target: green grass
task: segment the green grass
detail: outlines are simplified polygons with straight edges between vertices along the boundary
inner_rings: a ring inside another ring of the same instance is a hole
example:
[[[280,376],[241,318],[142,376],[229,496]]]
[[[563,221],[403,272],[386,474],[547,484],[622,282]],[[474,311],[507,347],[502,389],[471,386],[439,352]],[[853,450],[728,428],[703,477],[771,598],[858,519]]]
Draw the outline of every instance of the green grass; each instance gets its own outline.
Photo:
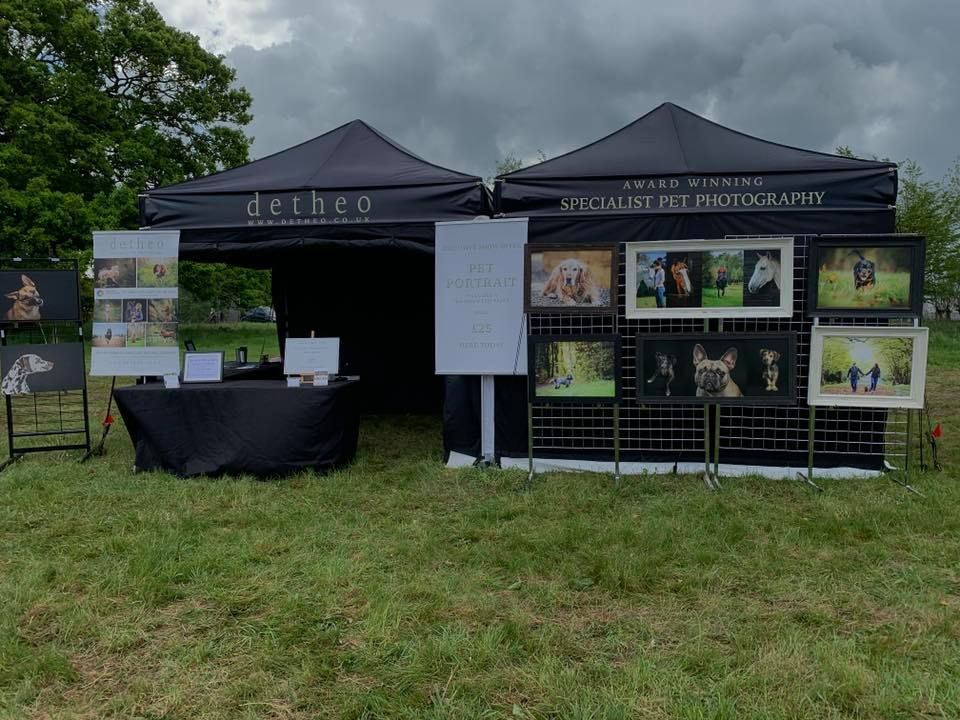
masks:
[[[743,283],[731,283],[726,288],[723,296],[717,297],[717,290],[715,286],[705,286],[702,292],[702,307],[743,307]]]
[[[926,497],[915,497],[890,481],[820,481],[826,493],[815,495],[804,484],[745,479],[726,481],[721,493],[707,493],[697,477],[628,477],[618,489],[602,474],[544,474],[524,493],[522,472],[446,471],[441,462],[438,418],[365,418],[357,460],[351,467],[325,477],[303,474],[283,481],[259,482],[249,478],[179,480],[160,473],[131,474],[132,450],[122,426],[114,429],[106,456],[78,466],[74,453],[29,457],[0,474],[0,717],[73,718],[757,718],[960,718],[960,494],[955,467],[960,447],[958,328],[940,324],[932,335],[931,362],[944,384],[930,399],[934,419],[944,421],[943,472],[910,478]],[[256,346],[273,325],[186,329],[202,349]],[[108,381],[91,380],[93,414],[101,414]]]
[[[869,380],[861,382],[858,386],[857,391],[857,395],[862,396],[890,396],[909,397],[911,393],[911,389],[909,384],[899,384],[894,386],[889,384],[881,382],[873,393],[864,393],[864,387],[869,388]],[[852,395],[850,382],[838,383],[821,385],[821,390],[824,394],[847,395]]]
[[[541,397],[616,397],[616,385],[614,380],[598,380],[586,382],[575,381],[568,387],[555,388],[552,383],[538,385],[536,389],[536,396]]]
[[[863,289],[859,291],[854,288],[852,275],[845,272],[821,272],[819,278],[817,303],[822,308],[858,308],[891,309],[908,307],[910,303],[910,284],[911,274],[907,272],[888,272],[880,273],[876,286],[871,289]]]

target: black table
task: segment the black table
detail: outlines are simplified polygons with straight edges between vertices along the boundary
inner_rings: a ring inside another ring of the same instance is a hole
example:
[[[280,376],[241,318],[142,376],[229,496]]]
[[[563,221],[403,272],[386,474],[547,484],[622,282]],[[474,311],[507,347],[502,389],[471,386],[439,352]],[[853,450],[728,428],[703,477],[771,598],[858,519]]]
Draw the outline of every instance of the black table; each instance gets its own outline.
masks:
[[[287,387],[285,380],[244,380],[210,384],[184,384],[178,389],[166,389],[161,383],[116,388],[114,396],[136,451],[135,465],[138,470],[160,469],[182,476],[250,473],[259,476],[283,475],[307,469],[325,472],[349,463],[356,451],[359,425],[359,382],[354,379],[336,382],[324,387]]]

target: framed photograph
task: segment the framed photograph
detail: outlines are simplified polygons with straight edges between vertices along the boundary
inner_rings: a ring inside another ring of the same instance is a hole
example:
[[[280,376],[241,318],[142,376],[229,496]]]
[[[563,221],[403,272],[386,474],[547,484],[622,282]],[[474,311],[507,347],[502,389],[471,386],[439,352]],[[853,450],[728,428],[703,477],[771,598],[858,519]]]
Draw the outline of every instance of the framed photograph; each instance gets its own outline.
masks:
[[[525,312],[612,313],[617,312],[617,281],[618,255],[616,246],[603,247],[570,245],[566,246],[552,246],[527,244],[525,252]]]
[[[734,405],[790,405],[796,402],[795,351],[795,335],[791,333],[703,333],[689,334],[637,335],[637,403],[727,404]]]
[[[928,328],[914,327],[865,327],[813,326],[811,337],[809,380],[807,403],[812,406],[826,406],[918,409],[923,407],[924,399],[928,335]]]
[[[537,403],[557,403],[610,404],[619,402],[621,395],[621,341],[618,335],[557,335],[553,336],[529,336],[528,341],[528,384],[530,401]]]
[[[811,238],[808,250],[808,315],[842,317],[868,316],[873,317],[922,317],[925,252],[925,237],[912,235],[850,235],[846,236],[823,236]]]
[[[0,386],[3,395],[22,395],[40,392],[72,390],[82,390],[85,386],[84,355],[82,343],[58,343],[56,344],[30,344],[8,345],[0,347]]]
[[[760,238],[755,239],[701,240],[682,240],[626,243],[625,315],[631,319],[665,319],[691,317],[741,318],[790,317],[793,313],[794,238]]]
[[[77,272],[73,270],[2,270],[0,276],[0,323],[55,321],[80,321],[80,310]]]
[[[215,383],[222,382],[223,374],[224,355],[223,351],[208,351],[204,352],[184,352],[183,383]]]

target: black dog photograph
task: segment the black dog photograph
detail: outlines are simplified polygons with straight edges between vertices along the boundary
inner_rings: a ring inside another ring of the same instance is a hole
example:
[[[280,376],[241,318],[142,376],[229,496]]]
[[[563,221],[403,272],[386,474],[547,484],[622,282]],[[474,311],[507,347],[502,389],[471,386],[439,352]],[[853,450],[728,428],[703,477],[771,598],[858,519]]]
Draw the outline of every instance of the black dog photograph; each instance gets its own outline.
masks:
[[[795,379],[792,364],[794,340],[793,334],[699,334],[695,335],[649,335],[639,337],[637,343],[637,401],[641,403],[707,403],[767,405],[794,403]]]
[[[0,346],[0,386],[4,395],[22,395],[40,392],[83,389],[84,385],[84,370],[83,347],[82,343],[60,343],[58,344],[28,344]]]
[[[0,271],[0,323],[80,320],[77,273],[73,270],[31,270],[8,270]]]

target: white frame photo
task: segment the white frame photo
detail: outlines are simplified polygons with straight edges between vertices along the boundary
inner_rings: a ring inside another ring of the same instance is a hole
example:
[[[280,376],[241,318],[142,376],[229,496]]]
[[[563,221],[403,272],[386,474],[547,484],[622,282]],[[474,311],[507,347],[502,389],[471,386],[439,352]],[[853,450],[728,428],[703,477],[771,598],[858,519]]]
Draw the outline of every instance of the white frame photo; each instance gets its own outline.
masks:
[[[690,317],[705,318],[744,318],[789,317],[793,315],[794,237],[770,237],[768,238],[675,240],[625,243],[625,285],[624,298],[625,316],[629,319],[673,319]],[[635,307],[638,287],[636,258],[639,253],[655,254],[709,252],[723,250],[750,252],[775,248],[780,251],[781,281],[779,306],[771,306],[640,308]]]
[[[811,337],[807,400],[809,406],[851,407],[882,409],[922,409],[924,405],[926,370],[929,330],[925,327],[901,326],[868,327],[860,326],[832,326],[816,325],[812,328]],[[911,393],[909,397],[894,397],[881,395],[853,394],[834,395],[820,392],[822,375],[824,341],[825,337],[886,337],[913,338],[910,385]]]

